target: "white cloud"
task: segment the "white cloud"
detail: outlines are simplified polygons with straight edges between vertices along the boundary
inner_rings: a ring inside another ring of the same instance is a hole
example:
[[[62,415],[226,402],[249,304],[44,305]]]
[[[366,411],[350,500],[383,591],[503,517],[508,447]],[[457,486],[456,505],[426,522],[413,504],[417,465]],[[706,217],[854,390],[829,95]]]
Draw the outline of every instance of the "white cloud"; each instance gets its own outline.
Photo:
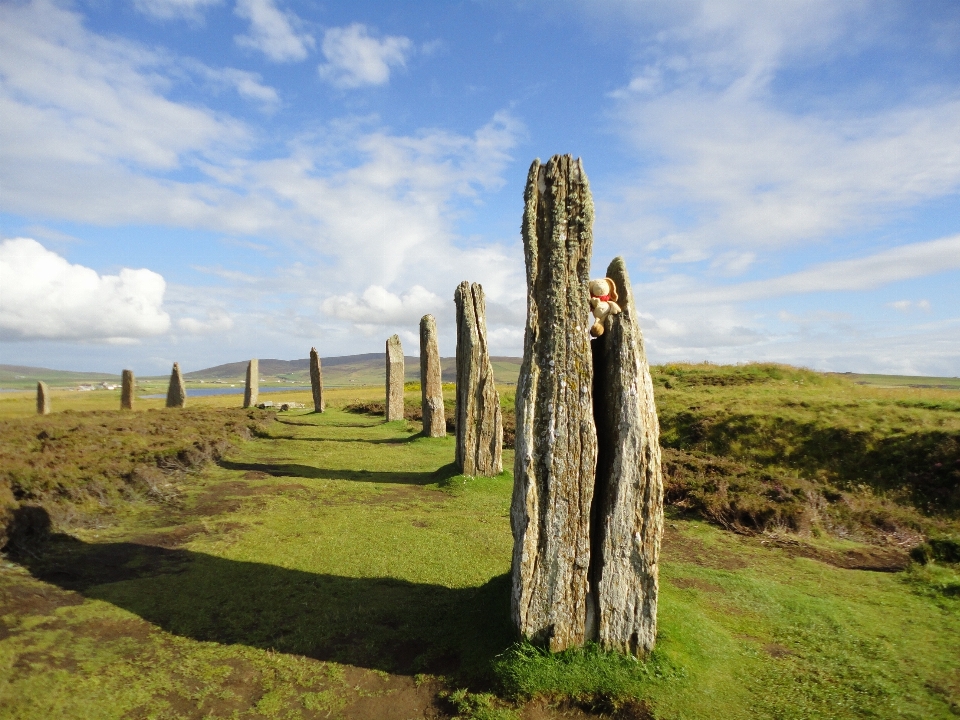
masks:
[[[277,258],[293,255],[291,265],[274,270],[269,277],[254,277],[230,267],[214,269],[222,283],[192,295],[180,288],[169,287],[163,308],[174,318],[175,342],[186,342],[189,334],[222,333],[229,317],[233,338],[275,324],[277,342],[286,342],[294,332],[314,339],[320,322],[326,339],[342,336],[348,344],[352,326],[335,314],[319,314],[323,301],[349,277],[348,294],[376,285],[396,294],[407,311],[397,323],[436,308],[442,333],[452,317],[453,288],[462,278],[483,283],[488,295],[490,327],[517,326],[517,318],[497,315],[498,303],[523,303],[522,257],[512,236],[504,242],[458,238],[455,223],[481,203],[485,193],[499,189],[523,126],[509,113],[501,112],[471,134],[428,129],[408,134],[393,134],[372,117],[334,121],[292,139],[281,153],[264,157],[245,125],[205,107],[169,100],[174,82],[192,78],[234,88],[246,79],[256,84],[248,95],[269,104],[275,95],[256,75],[210,68],[87,32],[78,15],[42,0],[26,5],[0,5],[0,36],[13,50],[0,56],[0,101],[6,121],[0,124],[0,208],[13,213],[100,225],[140,224],[210,230],[236,239],[266,241]],[[410,289],[418,285],[441,303],[427,308],[411,304]],[[224,302],[218,309],[199,296],[213,293]],[[358,295],[356,312],[371,307]]]
[[[234,324],[233,320],[225,311],[208,311],[205,319],[199,319],[192,317],[184,317],[177,320],[177,326],[182,330],[193,335],[197,335],[224,332],[233,328]]]
[[[239,46],[261,51],[271,60],[277,62],[296,61],[305,59],[309,51],[314,45],[314,38],[308,34],[296,32],[293,26],[299,23],[298,17],[289,12],[283,13],[271,0],[237,0],[236,14],[250,21],[249,34],[236,36],[235,41]]]
[[[383,326],[399,323],[416,324],[424,314],[437,312],[443,305],[441,298],[420,285],[415,285],[401,296],[397,295],[378,285],[371,285],[359,296],[353,293],[332,296],[325,300],[322,306],[323,312],[358,326]]]
[[[167,100],[161,93],[166,83],[157,72],[168,60],[137,45],[95,36],[83,28],[79,17],[44,0],[26,4],[0,4],[0,79],[0,117],[0,171],[3,175],[6,206],[25,193],[40,192],[48,177],[62,171],[71,176],[71,167],[84,166],[99,168],[116,161],[152,170],[170,170],[179,167],[182,156],[227,145],[237,147],[247,136],[243,125],[207,110]],[[105,198],[94,203],[102,206]]]
[[[403,67],[414,46],[408,37],[388,36],[380,40],[370,36],[366,25],[355,23],[343,28],[332,28],[326,31],[322,44],[322,50],[328,62],[318,67],[321,76],[339,88],[356,88],[368,85],[382,85],[388,83],[392,67]]]
[[[900,300],[887,303],[887,306],[903,313],[910,313],[914,308],[926,312],[930,312],[932,308],[930,303],[927,299],[922,299],[916,302],[909,300]]]
[[[214,83],[231,87],[242,97],[246,99],[256,101],[269,108],[279,103],[279,96],[274,88],[262,84],[260,74],[231,68],[216,69],[198,65],[198,71]]]
[[[688,288],[674,297],[673,302],[700,304],[719,302],[739,302],[797,294],[820,292],[869,290],[891,283],[960,269],[960,234],[940,239],[900,246],[865,257],[819,264],[801,271],[768,279],[736,284],[724,287],[704,288],[701,283],[698,289]],[[895,302],[894,307],[901,309]]]
[[[588,12],[635,23],[640,56],[646,60],[625,87],[614,93],[617,129],[636,149],[645,169],[614,198],[602,198],[598,220],[602,233],[641,242],[669,262],[695,262],[727,253],[791,247],[884,223],[898,212],[960,191],[960,101],[941,87],[913,87],[913,93],[885,94],[881,102],[857,104],[855,92],[829,94],[833,81],[791,88],[795,67],[836,69],[862,48],[876,50],[898,9],[867,1],[787,0],[773,4],[756,0],[695,0],[635,2],[612,0],[592,4]]]
[[[47,250],[33,239],[17,238],[4,241],[0,246],[0,332],[5,339],[66,339],[120,341],[152,336],[166,332],[170,325],[169,315],[161,308],[166,285],[162,276],[147,269],[122,269],[118,275],[100,275],[92,269],[79,265],[73,265],[57,254]]]
[[[134,0],[135,7],[140,11],[148,15],[161,19],[184,18],[195,21],[202,19],[203,12],[210,7],[221,4],[222,0]]]

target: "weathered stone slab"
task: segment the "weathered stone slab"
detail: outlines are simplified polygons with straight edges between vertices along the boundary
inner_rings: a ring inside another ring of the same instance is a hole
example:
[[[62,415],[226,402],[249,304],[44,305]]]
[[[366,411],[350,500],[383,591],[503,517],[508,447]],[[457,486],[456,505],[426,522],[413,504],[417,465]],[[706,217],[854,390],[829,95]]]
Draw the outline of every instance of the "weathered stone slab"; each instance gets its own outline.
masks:
[[[245,389],[244,393],[243,408],[253,407],[257,404],[259,392],[259,363],[258,359],[251,359],[248,363],[246,371]]]
[[[404,419],[404,402],[403,398],[404,384],[404,357],[401,342],[398,335],[393,335],[386,342],[386,397],[385,418],[387,422]]]
[[[185,407],[186,397],[186,390],[179,364],[175,362],[172,369],[166,401],[166,407],[171,408],[181,408]]]
[[[446,437],[445,413],[442,392],[441,369],[435,318],[429,314],[422,317],[420,323],[420,366],[422,401],[422,415],[423,435],[430,437]]]
[[[654,647],[657,623],[658,564],[663,524],[663,487],[658,422],[652,384],[632,290],[624,261],[619,256],[609,265],[606,276],[616,283],[621,313],[604,317],[604,333],[592,342],[594,365],[594,414],[599,442],[591,528],[593,538],[590,573],[591,596],[596,599],[596,617],[588,631],[588,639],[597,639],[604,648],[641,656]]]
[[[592,247],[593,204],[588,182],[580,161],[567,156],[553,156],[545,166],[535,159],[528,174],[522,230],[527,278],[527,315],[523,360],[516,393],[516,446],[511,523],[514,539],[511,610],[514,623],[522,635],[555,651],[583,644],[587,638],[588,574],[590,559],[590,515],[597,451],[592,399],[593,366],[587,330],[589,307],[588,285]]]
[[[481,285],[464,281],[458,286],[454,298],[457,310],[456,383],[456,463],[461,473],[472,476],[493,476],[502,472],[502,449],[503,437],[502,416],[487,344],[484,295]]]
[[[50,414],[51,410],[51,401],[49,388],[45,382],[39,381],[37,384],[37,390],[36,401],[37,413],[43,415]]]
[[[322,413],[325,411],[325,404],[323,394],[323,390],[322,369],[319,355],[315,347],[311,347],[309,363],[312,393],[313,397],[315,412]]]
[[[132,410],[134,406],[135,390],[135,378],[132,370],[122,370],[122,376],[121,399],[121,409]]]

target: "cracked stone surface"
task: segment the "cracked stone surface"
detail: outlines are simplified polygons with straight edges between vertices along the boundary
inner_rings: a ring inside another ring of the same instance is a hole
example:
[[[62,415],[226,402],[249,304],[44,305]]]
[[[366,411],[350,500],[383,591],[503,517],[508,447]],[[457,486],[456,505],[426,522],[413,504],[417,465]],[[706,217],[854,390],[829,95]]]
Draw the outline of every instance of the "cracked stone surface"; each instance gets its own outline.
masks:
[[[315,413],[323,413],[325,410],[325,403],[323,395],[323,385],[321,361],[318,352],[314,346],[310,349],[309,365],[311,385]]]
[[[593,366],[588,335],[589,292],[588,285],[592,247],[593,201],[581,162],[568,155],[552,157],[545,165],[536,159],[530,168],[524,195],[523,237],[527,285],[527,314],[523,360],[516,393],[516,445],[511,522],[514,539],[511,609],[514,622],[521,635],[554,651],[583,644],[587,638],[588,576],[590,561],[590,513],[597,455],[597,442],[592,400]]]
[[[243,405],[245,409],[256,405],[258,401],[259,389],[259,363],[258,359],[251,359],[248,363],[246,374],[245,387]]]
[[[402,346],[399,336],[395,334],[386,341],[386,397],[385,418],[387,422],[404,419],[404,403],[403,399],[404,383],[404,359]]]
[[[442,390],[441,369],[435,318],[429,314],[422,317],[420,323],[420,368],[422,403],[422,413],[423,435],[430,437],[446,437],[446,425]]]
[[[456,306],[457,329],[456,366],[456,464],[461,473],[471,476],[493,476],[502,472],[502,451],[503,433],[501,409],[488,349],[485,316],[485,300],[481,284],[464,281],[456,289],[454,299]]]
[[[589,594],[596,599],[596,615],[587,634],[606,648],[640,656],[654,648],[657,623],[658,565],[663,525],[663,484],[658,421],[651,378],[629,276],[622,257],[611,261],[606,273],[617,285],[622,313],[604,318],[604,334],[592,341],[594,368],[594,411],[598,440],[598,455],[591,527],[592,544]]]

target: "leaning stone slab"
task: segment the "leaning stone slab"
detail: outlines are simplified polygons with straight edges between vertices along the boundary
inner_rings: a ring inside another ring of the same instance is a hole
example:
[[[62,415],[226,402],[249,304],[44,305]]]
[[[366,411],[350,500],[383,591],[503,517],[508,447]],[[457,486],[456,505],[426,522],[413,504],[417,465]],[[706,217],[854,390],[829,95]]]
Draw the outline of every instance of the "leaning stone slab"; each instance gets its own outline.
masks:
[[[256,405],[258,400],[259,390],[259,363],[258,359],[251,359],[248,364],[246,372],[245,388],[243,404],[243,408],[248,408]]]
[[[318,413],[323,413],[325,409],[325,404],[323,396],[323,387],[321,361],[318,353],[315,347],[312,347],[310,351],[309,367],[310,371],[311,386],[314,404],[314,411]]]
[[[590,514],[597,454],[597,442],[592,399],[593,367],[587,330],[589,306],[588,284],[592,249],[593,205],[589,185],[580,161],[567,155],[553,157],[544,166],[536,159],[530,168],[524,196],[525,206],[522,226],[527,282],[527,314],[523,358],[516,394],[516,445],[511,523],[514,540],[511,607],[513,622],[522,636],[556,651],[583,644],[587,638],[590,544]]]
[[[37,384],[36,405],[37,409],[37,413],[43,415],[50,414],[51,410],[51,401],[49,388],[45,382],[39,381]]]
[[[185,407],[186,397],[186,390],[182,374],[178,363],[175,362],[172,369],[166,401],[166,407],[171,408],[181,408]]]
[[[631,286],[623,258],[618,257],[609,265],[606,276],[615,281],[622,313],[604,318],[604,333],[592,342],[595,375],[593,398],[598,440],[598,450],[591,533],[594,539],[590,571],[591,596],[596,599],[596,617],[587,635],[606,648],[639,656],[653,650],[657,625],[658,565],[663,525],[663,485],[658,422],[651,378]]]
[[[442,391],[441,370],[435,318],[429,314],[422,317],[420,323],[420,366],[422,401],[422,415],[423,435],[430,437],[446,437],[445,414]]]
[[[134,405],[135,389],[135,378],[132,370],[122,370],[122,377],[121,400],[121,410],[132,410]]]
[[[457,312],[456,381],[456,465],[463,474],[471,476],[493,476],[502,472],[502,447],[503,437],[502,416],[487,344],[484,295],[481,285],[464,281],[457,288],[454,298]]]
[[[386,341],[386,397],[385,418],[387,422],[404,419],[404,401],[403,397],[404,385],[404,359],[402,347],[399,336],[395,334]]]

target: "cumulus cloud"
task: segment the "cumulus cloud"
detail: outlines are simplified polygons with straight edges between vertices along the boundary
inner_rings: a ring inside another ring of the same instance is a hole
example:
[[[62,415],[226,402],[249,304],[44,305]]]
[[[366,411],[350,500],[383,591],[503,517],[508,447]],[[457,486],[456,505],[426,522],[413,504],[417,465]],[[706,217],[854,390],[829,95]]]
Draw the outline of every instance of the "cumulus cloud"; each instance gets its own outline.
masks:
[[[403,67],[414,46],[408,37],[388,36],[380,40],[370,35],[366,25],[355,23],[343,28],[332,28],[326,31],[321,47],[327,62],[318,67],[320,75],[335,86],[343,89],[386,84],[389,80],[392,67]]]
[[[272,0],[237,0],[236,14],[250,21],[250,29],[248,34],[235,36],[235,41],[238,46],[261,51],[271,60],[275,62],[298,61],[306,58],[310,49],[314,47],[314,38],[308,34],[295,32],[294,25],[299,24],[299,20],[293,13],[281,11]]]
[[[418,322],[423,315],[435,312],[443,306],[441,298],[420,285],[415,285],[402,295],[394,294],[382,286],[371,285],[359,296],[353,293],[332,296],[324,301],[322,307],[324,313],[337,318],[348,321],[360,327],[392,325],[399,323],[409,324]]]
[[[0,278],[3,288],[0,298],[0,333],[7,340],[47,339],[67,339],[122,342],[162,334],[170,328],[170,317],[161,307],[166,285],[163,276],[146,269],[122,269],[118,275],[99,275],[94,269],[72,264],[29,237],[5,240],[0,246]]]

